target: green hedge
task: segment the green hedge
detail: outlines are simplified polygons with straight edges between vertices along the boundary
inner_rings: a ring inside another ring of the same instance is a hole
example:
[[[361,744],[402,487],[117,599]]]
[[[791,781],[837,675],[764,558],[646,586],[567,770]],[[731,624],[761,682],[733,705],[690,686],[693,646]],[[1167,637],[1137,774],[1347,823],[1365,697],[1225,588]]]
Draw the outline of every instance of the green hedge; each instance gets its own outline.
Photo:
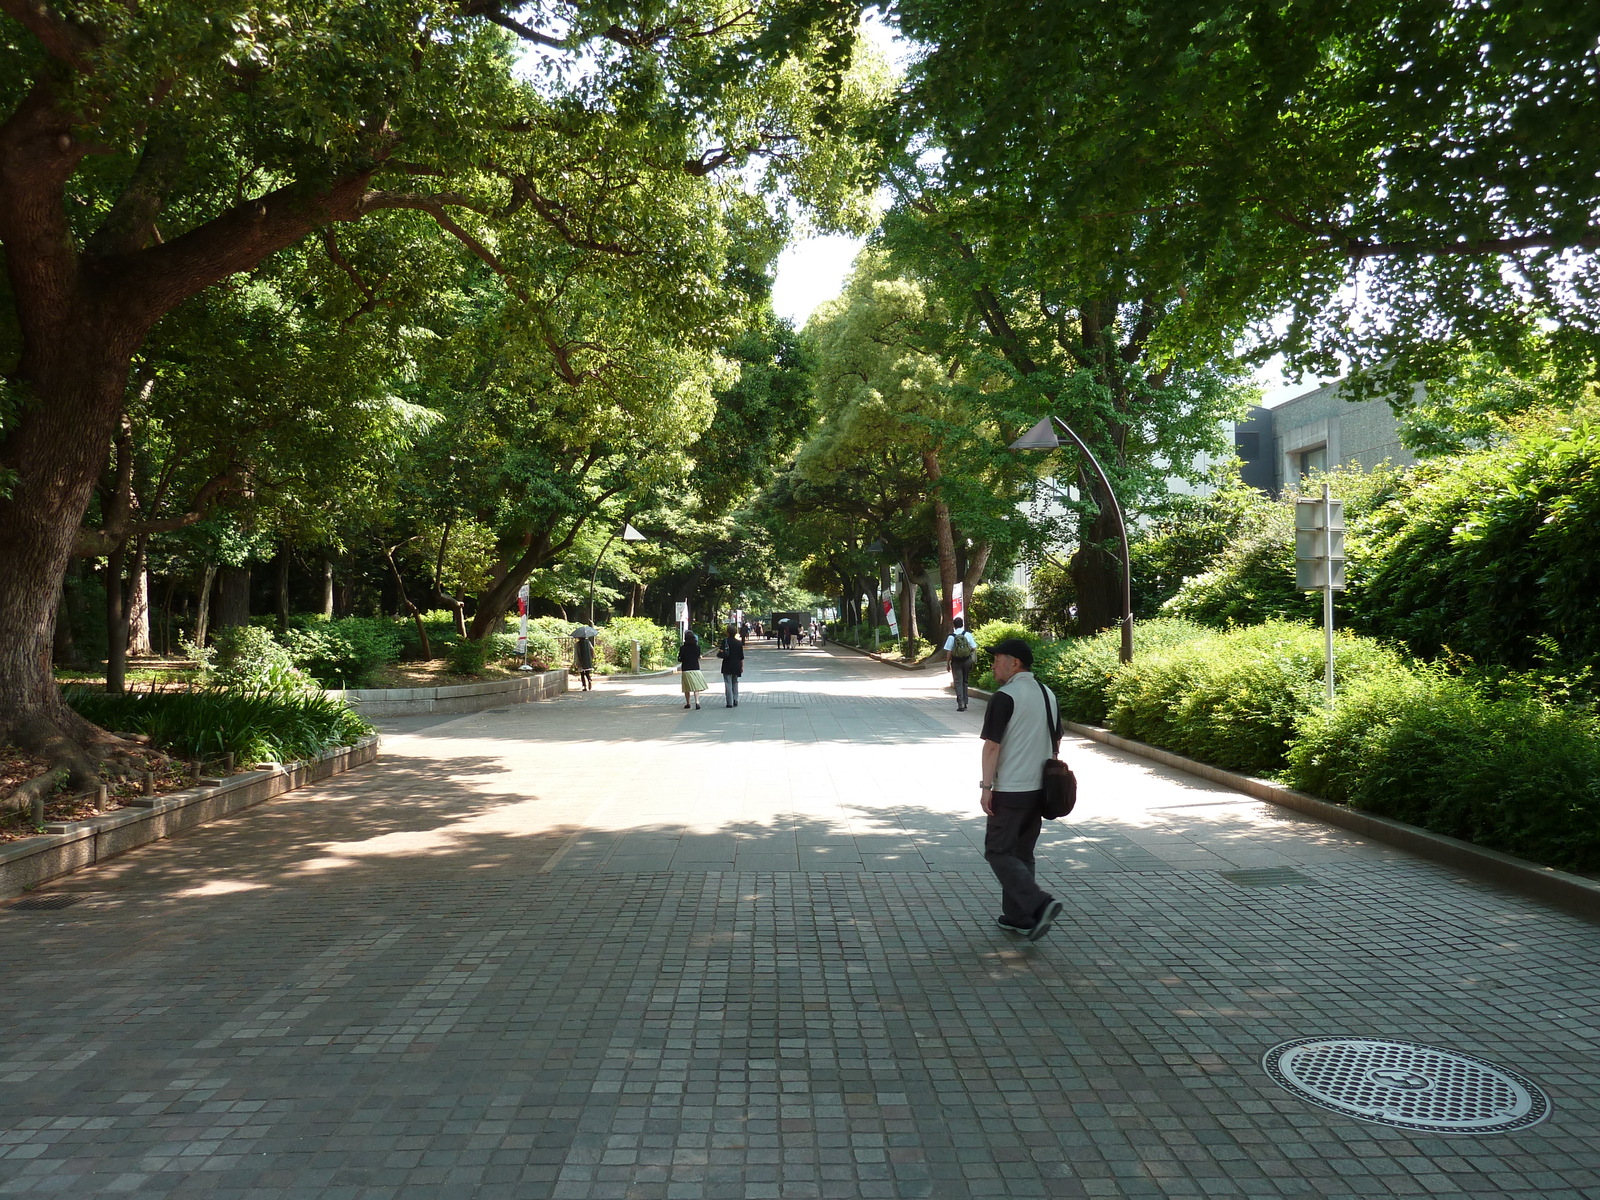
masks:
[[[1325,635],[1313,627],[1286,622],[1269,623],[1186,641],[1142,655],[1114,672],[1107,687],[1109,726],[1119,734],[1230,769],[1256,773],[1282,769],[1299,718],[1324,703]],[[1341,685],[1377,673],[1398,673],[1404,669],[1397,653],[1370,639],[1341,633],[1335,652],[1336,679]]]
[[[1047,644],[1036,655],[1034,674],[1056,692],[1065,719],[1094,724],[1104,723],[1108,716],[1108,686],[1120,663],[1121,629],[1113,628],[1094,635]],[[1213,634],[1214,630],[1190,621],[1168,618],[1134,622],[1135,658]]]
[[[678,650],[677,632],[674,628],[659,625],[646,618],[615,617],[600,630],[596,645],[609,663],[621,668],[631,667],[631,644],[636,639],[640,644],[640,669],[644,671],[661,669],[676,663]],[[709,641],[702,635],[703,647],[708,653],[715,644],[715,638]]]
[[[1397,651],[1368,638],[1341,633],[1336,648],[1338,703],[1329,711],[1323,695],[1323,634],[1316,627],[1278,622],[1220,633],[1175,620],[1137,623],[1135,662],[1118,663],[1116,631],[1046,646],[1036,664],[1036,674],[1056,690],[1067,718],[1092,721],[1103,712],[1117,733],[1230,769],[1276,774],[1301,790],[1558,868],[1600,872],[1600,720],[1589,706],[1558,703],[1541,675],[1464,676],[1404,660]]]
[[[351,708],[318,692],[294,694],[248,693],[218,689],[177,692],[107,694],[98,690],[66,689],[63,697],[83,717],[107,729],[148,735],[155,746],[178,757],[214,760],[232,752],[238,764],[306,759],[334,747],[350,745],[372,730]]]
[[[1532,693],[1498,697],[1486,695],[1467,680],[1431,667],[1398,674],[1391,673],[1353,683],[1332,712],[1319,708],[1302,714],[1290,752],[1288,780],[1296,787],[1362,809],[1556,867],[1583,872],[1600,872],[1600,725],[1590,710],[1560,706]]]
[[[388,618],[351,618],[309,621],[289,630],[283,641],[295,664],[327,688],[360,688],[370,686],[378,670],[399,661],[403,640],[397,622]]]

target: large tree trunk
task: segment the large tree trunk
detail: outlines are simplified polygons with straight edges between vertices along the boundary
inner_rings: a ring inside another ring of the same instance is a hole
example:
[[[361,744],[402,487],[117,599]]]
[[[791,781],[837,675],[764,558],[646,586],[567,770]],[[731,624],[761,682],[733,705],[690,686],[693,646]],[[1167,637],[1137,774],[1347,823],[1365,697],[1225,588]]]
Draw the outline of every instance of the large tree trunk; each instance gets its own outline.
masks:
[[[122,744],[75,715],[62,700],[50,663],[62,586],[89,497],[105,463],[121,409],[128,362],[142,330],[130,331],[100,314],[84,313],[74,305],[52,339],[27,341],[16,378],[26,390],[21,413],[0,445],[0,467],[16,473],[9,495],[0,498],[0,680],[0,741],[9,741],[69,768],[71,787],[88,789],[99,779],[94,747],[119,748]],[[9,261],[14,284],[19,269],[14,257]]]
[[[193,637],[193,644],[198,647],[204,647],[208,642],[212,597],[217,568],[214,564],[208,563],[203,568],[201,583],[198,592],[197,614]]]
[[[151,630],[150,579],[149,570],[139,569],[131,579],[128,607],[128,633],[127,652],[130,657],[142,657],[153,655]]]
[[[324,617],[331,620],[334,615],[334,579],[333,564],[331,560],[323,559],[323,588],[322,613]]]
[[[1103,507],[1097,515],[1081,527],[1079,548],[1071,560],[1071,573],[1078,603],[1077,633],[1088,634],[1118,625],[1121,620],[1121,566],[1115,524],[1108,508]]]
[[[250,615],[251,569],[247,566],[224,566],[218,569],[219,585],[219,600],[215,623],[217,628],[248,625]]]
[[[943,472],[936,456],[932,451],[924,451],[922,457],[925,471],[932,487],[932,499],[941,595],[937,602],[933,593],[929,595],[930,607],[935,617],[934,636],[941,647],[953,629],[953,598],[958,576],[954,536],[948,504],[943,500],[939,487]]]
[[[290,607],[289,580],[290,556],[287,545],[281,548],[278,558],[275,590],[276,610],[279,634],[287,633],[289,623]]]
[[[75,589],[65,582],[58,606],[54,636],[54,662],[58,665],[74,665],[77,661],[77,651],[73,635],[69,595]]]
[[[966,569],[961,579],[964,603],[970,609],[972,593],[981,582],[992,550],[992,543],[982,542],[974,545],[966,564]],[[970,629],[971,623],[970,616],[965,622]]]
[[[908,560],[901,563],[901,627],[900,632],[902,639],[916,638],[918,626],[915,605],[915,587],[911,565]]]
[[[127,610],[124,590],[125,548],[119,545],[108,557],[104,578],[107,651],[105,690],[109,694],[121,694],[125,689],[128,631]]]

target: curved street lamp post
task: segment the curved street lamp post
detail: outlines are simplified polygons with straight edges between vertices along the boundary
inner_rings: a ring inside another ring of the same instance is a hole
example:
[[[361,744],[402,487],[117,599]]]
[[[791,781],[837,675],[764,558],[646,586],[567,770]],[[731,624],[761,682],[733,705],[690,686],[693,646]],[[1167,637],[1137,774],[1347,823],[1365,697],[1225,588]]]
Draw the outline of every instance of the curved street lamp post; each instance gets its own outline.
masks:
[[[1116,523],[1120,544],[1122,563],[1122,602],[1120,662],[1131,662],[1133,658],[1133,620],[1131,602],[1131,562],[1126,527],[1119,501],[1101,464],[1085,442],[1071,427],[1057,417],[1047,415],[1008,447],[1013,450],[1049,450],[1058,448],[1062,442],[1052,427],[1052,423],[1074,443],[1089,462],[1102,485]]]
[[[633,528],[630,523],[625,522],[622,530],[613,533],[602,548],[595,561],[591,574],[588,604],[588,625],[594,626],[594,600],[598,568],[605,554],[614,540],[620,535],[625,542],[633,542],[648,541],[647,537]]]

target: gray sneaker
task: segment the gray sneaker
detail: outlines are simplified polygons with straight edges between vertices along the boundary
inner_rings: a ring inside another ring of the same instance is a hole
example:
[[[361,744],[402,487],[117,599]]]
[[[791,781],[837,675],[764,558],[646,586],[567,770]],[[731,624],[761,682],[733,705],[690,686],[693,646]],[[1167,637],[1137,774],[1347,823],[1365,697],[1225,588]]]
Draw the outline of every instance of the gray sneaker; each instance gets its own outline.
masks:
[[[996,918],[996,925],[1003,931],[1009,934],[1023,936],[1028,935],[1032,927],[1024,925],[1013,924],[1004,918],[1005,917]]]
[[[1063,904],[1056,900],[1051,900],[1045,905],[1033,926],[1026,931],[1027,940],[1037,941],[1046,934],[1063,910]]]

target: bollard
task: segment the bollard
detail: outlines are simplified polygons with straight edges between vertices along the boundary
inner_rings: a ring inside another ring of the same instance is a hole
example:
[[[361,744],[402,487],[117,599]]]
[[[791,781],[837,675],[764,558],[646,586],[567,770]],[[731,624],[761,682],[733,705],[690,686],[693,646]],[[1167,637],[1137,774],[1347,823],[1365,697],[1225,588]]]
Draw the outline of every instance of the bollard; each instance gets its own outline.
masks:
[[[631,667],[634,674],[640,673],[640,644],[637,640],[633,640],[631,650]]]
[[[155,773],[151,770],[145,770],[143,773],[142,784],[142,793],[146,796],[150,796],[155,794]]]
[[[224,775],[228,775],[232,774],[234,770],[235,756],[233,752],[229,752],[224,755]]]
[[[44,824],[45,816],[45,801],[43,795],[37,795],[33,798],[32,807],[32,820],[35,827],[40,827]]]
[[[197,784],[201,774],[202,764],[199,759],[191,759],[188,764],[189,774]]]
[[[95,810],[97,814],[103,813],[107,806],[109,795],[109,786],[103,783],[98,785],[96,793]]]

